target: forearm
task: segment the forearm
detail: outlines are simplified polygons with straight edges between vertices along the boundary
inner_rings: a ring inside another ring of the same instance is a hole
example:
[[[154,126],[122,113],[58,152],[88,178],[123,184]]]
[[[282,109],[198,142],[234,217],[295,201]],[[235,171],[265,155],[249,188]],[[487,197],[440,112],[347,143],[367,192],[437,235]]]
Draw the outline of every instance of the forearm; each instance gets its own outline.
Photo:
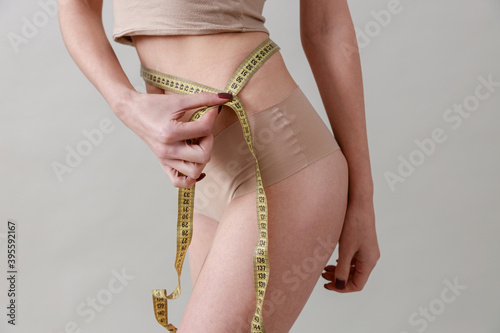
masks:
[[[58,13],[61,32],[68,51],[80,69],[103,96],[117,116],[121,119],[126,116],[124,105],[135,90],[130,83],[119,62],[106,36],[103,26],[101,13],[102,5],[101,1],[64,0],[59,2]]]
[[[352,52],[353,47],[357,50],[356,37],[350,16],[341,19],[337,18],[335,27],[325,27],[320,31],[311,30],[302,32],[302,43],[320,92],[328,117],[331,126],[337,140],[348,162],[349,168],[349,199],[364,202],[373,200],[373,183],[369,155],[364,104],[362,79],[359,52]],[[349,45],[349,52],[346,52],[346,45]]]

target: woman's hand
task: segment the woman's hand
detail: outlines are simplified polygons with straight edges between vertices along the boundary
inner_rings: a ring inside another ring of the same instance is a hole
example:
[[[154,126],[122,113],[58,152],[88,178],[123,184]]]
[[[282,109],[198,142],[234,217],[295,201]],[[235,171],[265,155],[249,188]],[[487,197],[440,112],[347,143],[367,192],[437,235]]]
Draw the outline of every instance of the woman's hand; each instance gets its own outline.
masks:
[[[142,94],[135,91],[122,68],[108,40],[102,21],[102,12],[103,0],[65,0],[59,1],[58,14],[61,31],[66,47],[81,70],[104,97],[113,111],[123,123],[143,139],[157,157],[175,187],[188,188],[195,184],[206,164],[210,159],[213,141],[212,130],[217,112],[217,107],[204,115],[200,120],[193,122],[179,121],[187,111],[207,106],[217,106],[227,102],[229,98],[219,98],[217,94],[205,93],[190,95]],[[185,140],[200,138],[198,144],[188,145]],[[180,176],[180,172],[188,177]]]
[[[380,257],[380,253],[375,228],[375,218],[373,202],[357,202],[355,201],[348,204],[345,220],[341,236],[339,242],[339,258],[336,265],[330,265],[326,266],[322,276],[331,282],[325,284],[325,288],[331,290],[343,293],[361,291],[365,285],[371,272],[375,266]]]
[[[190,188],[203,177],[202,172],[211,157],[213,142],[212,130],[218,111],[217,105],[221,105],[228,101],[228,96],[206,93],[187,95],[143,94],[131,91],[129,98],[125,98],[123,103],[119,106],[122,110],[117,111],[125,125],[137,134],[150,148],[156,156],[175,187]],[[200,120],[189,122],[179,120],[189,111],[212,105],[216,106],[203,115]],[[187,144],[186,139],[198,139],[196,144]]]

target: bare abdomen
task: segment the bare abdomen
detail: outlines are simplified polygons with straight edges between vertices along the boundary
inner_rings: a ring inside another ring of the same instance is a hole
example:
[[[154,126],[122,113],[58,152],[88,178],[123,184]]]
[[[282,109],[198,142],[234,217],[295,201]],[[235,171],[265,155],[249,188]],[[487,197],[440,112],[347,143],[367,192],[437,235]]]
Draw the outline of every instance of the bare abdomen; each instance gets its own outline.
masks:
[[[222,90],[243,60],[263,41],[270,37],[264,32],[248,32],[246,33],[226,33],[207,35],[185,36],[137,36],[133,37],[141,63],[148,68],[193,81]],[[279,51],[263,64],[238,95],[241,99],[248,114],[255,113],[279,102],[295,89],[297,85],[290,75]],[[213,134],[216,135],[225,128],[238,120],[232,109],[225,108],[218,117],[214,126]],[[153,86],[147,85],[147,92],[152,93],[170,93]],[[181,119],[187,121],[192,112],[189,112]]]

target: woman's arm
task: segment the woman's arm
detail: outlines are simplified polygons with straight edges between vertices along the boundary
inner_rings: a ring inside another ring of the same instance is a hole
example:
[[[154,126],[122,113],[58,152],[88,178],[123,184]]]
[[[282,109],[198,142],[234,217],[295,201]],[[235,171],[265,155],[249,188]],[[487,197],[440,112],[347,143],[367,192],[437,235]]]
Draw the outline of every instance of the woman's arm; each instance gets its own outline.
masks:
[[[103,96],[120,119],[125,116],[125,110],[122,104],[129,101],[135,91],[125,74],[106,36],[102,22],[102,0],[59,0],[58,15],[61,32],[68,51],[80,69]]]
[[[217,112],[213,111],[209,112],[198,121],[187,123],[178,121],[188,109],[225,103],[227,99],[219,98],[216,94],[204,93],[186,96],[181,95],[141,94],[135,91],[123,70],[106,36],[102,22],[102,0],[59,0],[58,11],[60,27],[64,41],[69,52],[80,69],[103,96],[119,119],[145,141],[158,158],[175,187],[191,187],[196,181],[210,157],[213,142],[212,129]],[[189,145],[184,141],[191,138],[202,138],[197,145]],[[189,176],[187,177],[179,176],[178,171]]]
[[[315,78],[334,134],[348,162],[349,178],[349,200],[345,223],[339,244],[339,261],[334,275],[335,268],[330,267],[329,277],[345,281],[350,280],[350,264],[355,262],[357,275],[353,276],[351,285],[347,283],[345,291],[361,290],[380,255],[375,233],[375,219],[373,207],[373,188],[367,138],[361,68],[355,32],[348,6],[346,0],[300,0],[301,18],[301,41]],[[337,289],[343,289],[341,282],[337,284]]]
[[[301,0],[301,32],[302,44],[315,78],[334,134],[349,164],[349,198],[353,200],[372,200],[373,194],[373,183],[371,173],[367,139],[361,68],[355,32],[346,0]]]

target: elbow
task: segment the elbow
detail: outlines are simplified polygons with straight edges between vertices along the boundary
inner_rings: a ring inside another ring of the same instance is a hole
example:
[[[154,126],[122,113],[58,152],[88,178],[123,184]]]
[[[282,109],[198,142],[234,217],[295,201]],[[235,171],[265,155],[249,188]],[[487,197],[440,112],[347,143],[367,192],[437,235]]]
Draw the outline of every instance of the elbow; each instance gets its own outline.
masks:
[[[312,22],[306,22],[308,23],[303,22],[300,27],[301,38],[308,40],[313,40],[325,38],[325,36],[331,35],[337,29],[328,19],[324,17],[320,17]]]
[[[302,43],[312,45],[322,43],[329,43],[340,37],[348,35],[354,35],[354,27],[352,21],[348,20],[333,20],[326,17],[319,17],[314,22],[302,23],[300,27],[300,34]]]
[[[317,48],[323,45],[332,43],[343,30],[345,30],[345,22],[325,13],[316,12],[314,15],[312,13],[301,18],[300,31],[301,43],[304,48]]]
[[[313,24],[301,25],[300,34],[300,38],[302,47],[307,57],[319,51],[324,48],[328,48],[330,44],[334,41],[335,37],[336,30],[330,26],[325,20],[319,20]]]
[[[353,51],[358,49],[356,35],[352,21],[346,20],[332,22],[325,18],[317,20],[314,24],[312,24],[301,26],[300,35],[302,47],[305,53],[308,58],[316,54],[324,52],[331,52],[335,54],[334,50],[337,50],[345,48]]]

